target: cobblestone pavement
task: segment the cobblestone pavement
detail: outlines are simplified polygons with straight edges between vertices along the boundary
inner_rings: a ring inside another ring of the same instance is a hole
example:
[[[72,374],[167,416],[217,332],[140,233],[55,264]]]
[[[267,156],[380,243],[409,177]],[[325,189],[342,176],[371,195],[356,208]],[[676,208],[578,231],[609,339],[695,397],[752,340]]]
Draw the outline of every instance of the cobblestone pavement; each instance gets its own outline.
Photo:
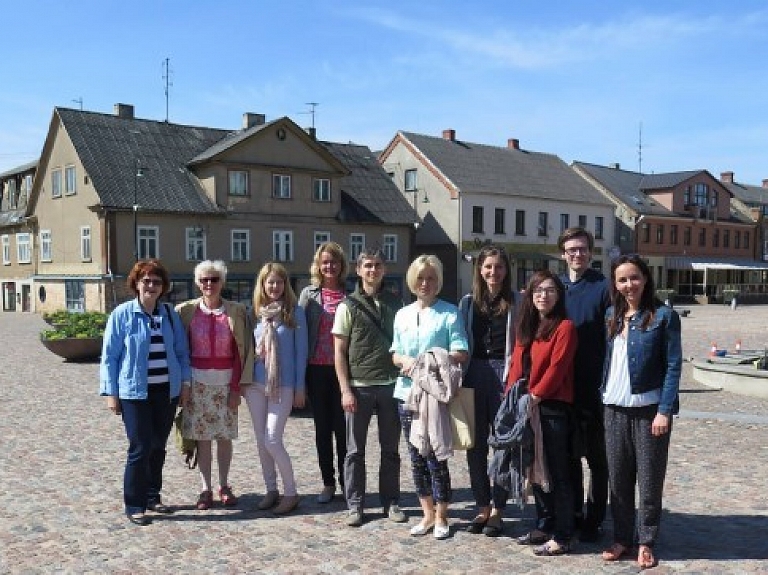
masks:
[[[237,508],[198,512],[193,505],[200,488],[196,472],[187,470],[173,447],[169,447],[163,500],[177,509],[174,515],[156,517],[152,525],[141,529],[128,523],[122,514],[121,485],[126,444],[120,419],[110,414],[97,394],[97,363],[65,363],[38,344],[37,335],[45,324],[34,315],[0,314],[0,539],[0,573],[240,573],[249,572],[272,573],[630,573],[638,570],[633,560],[604,565],[598,554],[605,543],[579,545],[569,557],[539,558],[510,540],[523,532],[534,511],[508,508],[505,535],[495,539],[462,531],[474,514],[463,453],[450,460],[456,498],[451,506],[452,537],[445,541],[409,537],[407,526],[389,523],[376,506],[376,448],[369,455],[370,514],[360,530],[344,526],[344,503],[339,497],[328,506],[315,503],[321,485],[314,452],[312,419],[300,414],[290,418],[286,434],[303,499],[296,513],[279,519],[255,507],[264,490],[247,409],[242,409],[231,480],[241,501]],[[768,573],[768,498],[766,494],[768,458],[768,402],[703,387],[691,380],[690,366],[685,366],[681,397],[683,412],[675,421],[664,502],[665,510],[657,553],[661,561],[654,573]],[[705,355],[714,339],[721,347],[732,347],[739,338],[744,349],[761,349],[768,344],[768,307],[692,307],[691,316],[682,319],[685,357]],[[415,524],[418,508],[405,456],[402,471],[403,505]],[[375,425],[368,441],[376,446]]]

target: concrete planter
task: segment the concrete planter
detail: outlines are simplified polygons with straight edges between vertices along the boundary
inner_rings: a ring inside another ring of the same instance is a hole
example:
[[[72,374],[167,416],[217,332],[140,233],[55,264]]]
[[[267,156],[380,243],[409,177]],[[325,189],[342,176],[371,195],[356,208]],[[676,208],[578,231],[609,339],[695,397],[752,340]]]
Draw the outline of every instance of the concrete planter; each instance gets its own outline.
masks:
[[[101,352],[103,337],[87,338],[43,339],[41,336],[41,341],[44,346],[53,353],[63,358],[68,361],[80,361],[99,358]]]

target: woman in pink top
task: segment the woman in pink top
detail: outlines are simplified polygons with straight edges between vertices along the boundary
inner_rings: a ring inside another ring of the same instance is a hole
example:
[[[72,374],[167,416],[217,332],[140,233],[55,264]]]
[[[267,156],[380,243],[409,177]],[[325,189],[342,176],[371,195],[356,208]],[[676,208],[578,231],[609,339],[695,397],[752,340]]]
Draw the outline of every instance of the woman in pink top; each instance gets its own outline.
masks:
[[[250,339],[245,308],[242,304],[222,300],[221,293],[226,279],[227,269],[223,261],[206,260],[196,266],[194,274],[196,283],[203,297],[178,304],[177,309],[188,334],[192,372],[191,385],[182,394],[182,404],[184,408],[183,437],[197,440],[197,456],[202,489],[196,505],[198,510],[207,510],[213,505],[212,476],[212,441],[216,441],[219,478],[218,496],[224,506],[234,506],[237,502],[228,481],[228,477],[233,453],[232,440],[237,437],[237,409],[240,402],[240,381]]]

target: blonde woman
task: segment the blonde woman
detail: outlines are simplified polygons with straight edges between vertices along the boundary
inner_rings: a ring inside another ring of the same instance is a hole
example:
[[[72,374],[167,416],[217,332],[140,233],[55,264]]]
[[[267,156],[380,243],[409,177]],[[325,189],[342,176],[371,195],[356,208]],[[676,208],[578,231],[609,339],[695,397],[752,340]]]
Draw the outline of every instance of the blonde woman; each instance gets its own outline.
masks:
[[[255,316],[254,342],[255,346],[246,363],[246,369],[251,369],[253,384],[245,387],[243,393],[250,411],[267,493],[257,506],[262,510],[272,509],[276,515],[289,513],[297,507],[299,501],[292,463],[283,443],[284,430],[292,407],[302,408],[305,403],[305,375],[308,351],[307,329],[304,311],[298,304],[286,270],[280,263],[266,263],[257,276],[253,300],[253,312]],[[278,470],[283,483],[283,498],[279,494],[277,480]]]
[[[188,334],[192,372],[188,395],[184,403],[183,436],[197,441],[197,457],[202,489],[196,504],[197,510],[208,510],[213,504],[212,475],[212,442],[216,441],[219,482],[218,497],[223,506],[235,506],[238,498],[233,494],[228,478],[233,454],[232,440],[238,437],[237,410],[240,403],[240,383],[251,337],[248,331],[246,311],[242,304],[223,300],[221,294],[227,275],[227,268],[223,261],[205,260],[196,266],[194,272],[195,282],[202,295],[198,298],[179,304],[176,309]]]

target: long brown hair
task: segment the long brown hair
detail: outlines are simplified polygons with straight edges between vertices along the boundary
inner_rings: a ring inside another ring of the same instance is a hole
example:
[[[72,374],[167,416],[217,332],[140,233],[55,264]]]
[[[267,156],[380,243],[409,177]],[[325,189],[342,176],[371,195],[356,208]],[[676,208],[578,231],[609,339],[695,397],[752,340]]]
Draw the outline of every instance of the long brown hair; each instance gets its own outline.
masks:
[[[629,263],[638,268],[646,281],[640,300],[639,311],[643,313],[643,317],[640,328],[644,331],[653,319],[656,311],[663,303],[656,297],[655,286],[650,269],[645,261],[637,254],[625,254],[613,261],[611,269],[611,283],[610,290],[613,309],[613,314],[607,323],[607,330],[610,338],[614,338],[623,328],[625,315],[629,308],[625,297],[616,288],[616,271],[619,266]]]
[[[529,345],[535,340],[548,340],[553,334],[561,322],[567,318],[565,303],[565,288],[560,279],[550,270],[544,269],[535,272],[528,283],[521,303],[516,332],[516,342],[525,346]],[[549,279],[553,280],[557,291],[557,300],[553,308],[546,317],[541,318],[539,311],[533,303],[533,292],[542,283]]]
[[[472,298],[474,303],[483,314],[488,315],[492,314],[491,304],[488,286],[482,276],[482,265],[486,258],[496,256],[500,258],[506,267],[506,273],[504,277],[499,295],[499,307],[495,310],[497,316],[505,315],[512,306],[512,287],[510,258],[503,248],[495,245],[489,245],[483,247],[480,251],[475,262],[473,276]]]

